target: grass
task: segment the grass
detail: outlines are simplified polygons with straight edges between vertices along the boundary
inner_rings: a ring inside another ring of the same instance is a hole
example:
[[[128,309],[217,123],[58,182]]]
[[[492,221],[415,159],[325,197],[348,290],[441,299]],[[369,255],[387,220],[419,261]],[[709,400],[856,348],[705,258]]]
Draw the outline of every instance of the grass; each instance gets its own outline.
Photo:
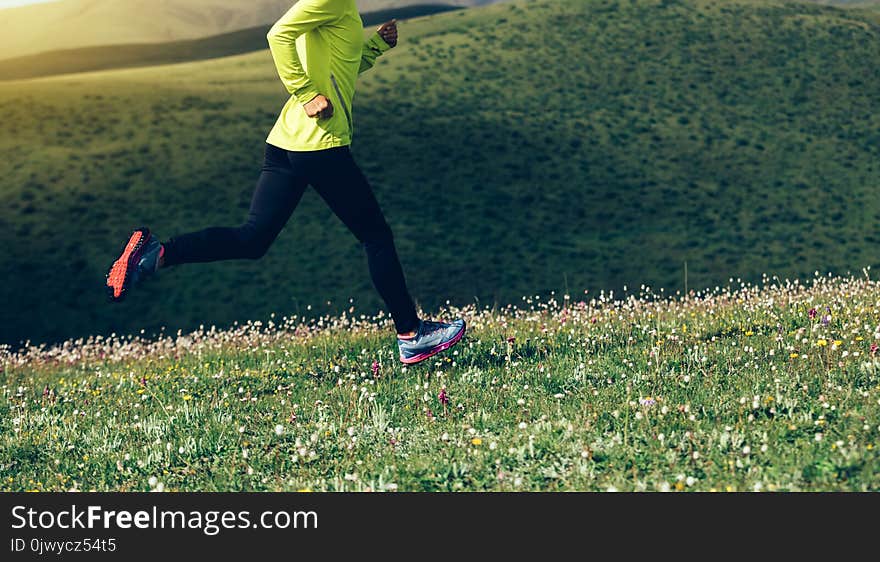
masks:
[[[860,278],[816,277],[805,283],[766,277],[760,287],[736,280],[723,289],[665,297],[647,289],[625,294],[531,296],[503,309],[450,308],[447,315],[463,314],[470,323],[469,335],[452,351],[408,369],[396,361],[389,319],[349,314],[309,321],[291,317],[244,325],[228,331],[207,330],[154,340],[138,338],[95,338],[2,353],[4,381],[0,406],[0,490],[150,490],[481,491],[485,490],[880,491],[880,358],[880,283]]]
[[[734,275],[756,282],[764,271],[800,278],[817,270],[842,274],[876,263],[877,167],[880,132],[880,69],[864,62],[880,58],[880,27],[866,13],[769,1],[569,0],[507,3],[408,21],[401,24],[401,44],[362,77],[353,108],[357,131],[353,149],[387,214],[414,297],[424,308],[511,303],[524,294],[647,286],[676,289],[713,286]],[[0,342],[53,341],[92,334],[167,333],[284,315],[336,314],[352,305],[371,316],[379,307],[360,246],[311,191],[263,260],[186,266],[169,270],[115,308],[104,303],[104,273],[130,230],[145,223],[162,237],[214,225],[238,225],[244,218],[261,160],[264,140],[286,98],[267,51],[215,60],[0,84],[0,191],[6,203],[0,210]]]

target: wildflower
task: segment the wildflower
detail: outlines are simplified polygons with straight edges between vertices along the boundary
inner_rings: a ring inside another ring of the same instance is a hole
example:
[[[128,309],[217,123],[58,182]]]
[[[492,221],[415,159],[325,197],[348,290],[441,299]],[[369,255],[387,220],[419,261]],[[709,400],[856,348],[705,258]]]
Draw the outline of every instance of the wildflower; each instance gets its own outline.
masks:
[[[507,343],[512,344],[515,342],[515,336],[511,336],[506,339]]]
[[[639,402],[642,406],[649,407],[653,406],[656,404],[656,400],[650,396],[643,399],[640,399]]]
[[[445,386],[443,386],[440,391],[438,395],[438,399],[441,404],[445,407],[446,407],[449,401],[448,395],[447,395]]]
[[[817,341],[817,345],[821,347],[823,347],[827,346],[828,341],[824,339],[820,339]]]
[[[818,312],[816,308],[812,308],[808,311],[808,315],[810,319],[815,319],[818,313]]]
[[[877,352],[880,347],[876,342],[874,343],[872,343],[870,347],[870,352],[872,355],[876,355]]]
[[[284,432],[284,427],[279,424],[275,426],[274,431],[277,436],[281,436]]]
[[[829,313],[828,315],[824,315],[822,318],[822,324],[823,326],[827,326],[830,322],[831,320],[831,316]]]
[[[379,377],[380,365],[378,361],[374,360],[371,365],[371,370],[374,377]]]
[[[482,445],[483,442],[481,438],[473,438],[471,441],[471,442],[474,446],[478,446]]]

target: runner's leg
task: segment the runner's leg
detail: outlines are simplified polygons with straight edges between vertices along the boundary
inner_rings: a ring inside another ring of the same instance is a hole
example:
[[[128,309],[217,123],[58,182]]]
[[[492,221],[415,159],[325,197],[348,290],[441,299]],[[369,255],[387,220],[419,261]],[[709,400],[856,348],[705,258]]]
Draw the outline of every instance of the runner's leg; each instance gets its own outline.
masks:
[[[263,165],[252,199],[246,223],[236,227],[213,227],[173,237],[164,243],[164,267],[185,263],[206,262],[233,259],[258,259],[264,255],[286,223],[299,202],[307,185],[304,175],[292,167],[284,150],[267,143]]]
[[[373,283],[389,310],[399,334],[417,330],[419,319],[413,302],[407,288],[403,271],[395,247],[392,232],[384,217],[369,183],[354,161],[349,148],[345,146],[311,153],[297,152],[288,153],[294,168],[303,163],[309,182],[332,210],[364,246],[367,255],[369,270]]]

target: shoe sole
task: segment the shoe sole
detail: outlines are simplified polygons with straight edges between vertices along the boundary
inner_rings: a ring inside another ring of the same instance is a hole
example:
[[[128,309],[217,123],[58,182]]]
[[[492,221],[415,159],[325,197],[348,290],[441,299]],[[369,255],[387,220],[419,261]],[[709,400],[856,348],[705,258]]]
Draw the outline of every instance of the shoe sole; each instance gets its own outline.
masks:
[[[124,299],[130,284],[131,274],[141,257],[146,242],[150,237],[150,232],[148,228],[139,228],[134,231],[129,238],[122,252],[112,265],[108,274],[106,284],[109,299],[113,302],[119,302]]]
[[[463,324],[462,328],[458,334],[448,341],[441,344],[433,348],[429,351],[407,359],[401,356],[400,359],[402,363],[409,365],[421,362],[439,353],[448,349],[460,341],[464,335],[467,328],[466,324]]]

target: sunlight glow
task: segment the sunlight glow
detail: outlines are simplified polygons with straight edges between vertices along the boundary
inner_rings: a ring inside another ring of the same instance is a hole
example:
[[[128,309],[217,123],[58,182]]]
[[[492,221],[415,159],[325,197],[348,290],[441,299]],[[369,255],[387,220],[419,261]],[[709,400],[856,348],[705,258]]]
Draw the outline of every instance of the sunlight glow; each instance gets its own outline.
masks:
[[[0,9],[16,7],[32,4],[50,2],[59,0],[0,0]]]

